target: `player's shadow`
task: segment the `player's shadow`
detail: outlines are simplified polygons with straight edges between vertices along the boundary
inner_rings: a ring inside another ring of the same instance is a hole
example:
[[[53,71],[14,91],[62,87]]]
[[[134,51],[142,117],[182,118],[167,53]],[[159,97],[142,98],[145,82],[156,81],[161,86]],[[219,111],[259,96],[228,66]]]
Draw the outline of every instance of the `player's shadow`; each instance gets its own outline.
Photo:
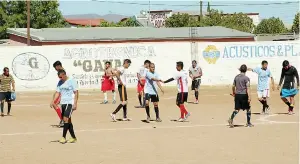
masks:
[[[53,140],[48,143],[59,143],[59,140]]]
[[[115,120],[120,121],[127,122],[132,120],[130,119],[129,119],[125,121],[122,119],[117,119]]]
[[[144,123],[148,123],[152,122],[157,120],[155,120],[151,119],[150,122],[146,121],[148,120],[142,120],[140,121]]]
[[[3,115],[0,117],[12,117],[14,115]]]
[[[63,128],[63,126],[55,125],[50,125],[51,127],[56,128]]]
[[[245,125],[234,125],[235,129],[237,127],[245,127]],[[229,127],[229,125],[226,126]]]
[[[186,103],[191,104],[197,104],[194,102],[189,101]]]
[[[171,119],[170,121],[175,122],[190,122],[187,120],[183,121],[179,121],[175,119]]]
[[[251,113],[251,114],[256,115],[261,115],[261,113],[257,113],[259,112],[255,113]]]
[[[282,115],[288,115],[288,112],[285,113],[281,112],[282,113],[278,112],[280,113],[275,113],[273,114]]]

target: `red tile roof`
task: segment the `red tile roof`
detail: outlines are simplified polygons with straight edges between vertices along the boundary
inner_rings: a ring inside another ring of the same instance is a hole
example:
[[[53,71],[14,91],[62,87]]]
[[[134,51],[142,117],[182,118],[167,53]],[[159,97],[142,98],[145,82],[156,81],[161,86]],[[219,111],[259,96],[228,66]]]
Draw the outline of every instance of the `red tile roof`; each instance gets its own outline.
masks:
[[[106,21],[102,19],[66,19],[67,22],[72,25],[78,25],[87,26],[91,25],[92,27],[99,26],[102,21]]]

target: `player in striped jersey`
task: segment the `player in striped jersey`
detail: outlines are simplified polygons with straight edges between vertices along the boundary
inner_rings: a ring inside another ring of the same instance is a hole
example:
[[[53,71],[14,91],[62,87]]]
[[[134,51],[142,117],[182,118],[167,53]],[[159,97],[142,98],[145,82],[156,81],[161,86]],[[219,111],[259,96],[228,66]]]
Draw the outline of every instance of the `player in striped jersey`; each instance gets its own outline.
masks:
[[[188,96],[188,72],[184,70],[183,69],[183,62],[180,61],[176,63],[176,66],[177,72],[174,77],[167,80],[162,83],[168,83],[174,80],[178,81],[177,82],[178,94],[177,93],[176,105],[180,108],[181,114],[180,118],[177,120],[180,122],[186,121],[190,114],[187,110],[184,105],[185,102],[187,102]]]

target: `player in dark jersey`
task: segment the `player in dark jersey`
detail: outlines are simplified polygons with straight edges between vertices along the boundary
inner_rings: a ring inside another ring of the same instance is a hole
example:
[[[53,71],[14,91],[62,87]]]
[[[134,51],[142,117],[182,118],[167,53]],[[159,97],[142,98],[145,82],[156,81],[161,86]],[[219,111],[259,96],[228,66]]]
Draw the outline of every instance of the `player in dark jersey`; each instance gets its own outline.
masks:
[[[246,112],[247,118],[247,122],[246,127],[250,127],[254,126],[251,123],[251,112],[250,108],[251,108],[250,104],[251,100],[250,85],[250,78],[245,75],[247,71],[247,66],[245,65],[241,65],[240,70],[241,73],[237,75],[234,79],[233,85],[232,88],[232,94],[234,97],[235,105],[235,109],[232,114],[228,121],[230,127],[232,128],[234,127],[233,120],[234,118],[238,113],[241,109],[248,111]]]
[[[290,62],[286,60],[282,63],[283,68],[282,69],[280,81],[278,86],[278,90],[280,89],[281,85],[282,85],[282,88],[280,94],[281,98],[286,105],[288,105],[288,113],[289,115],[293,114],[294,104],[294,97],[299,91],[299,76],[296,68],[288,63]],[[295,77],[297,81],[297,88],[295,85]],[[287,99],[288,97],[290,100],[290,101]],[[282,84],[283,83],[283,86]]]

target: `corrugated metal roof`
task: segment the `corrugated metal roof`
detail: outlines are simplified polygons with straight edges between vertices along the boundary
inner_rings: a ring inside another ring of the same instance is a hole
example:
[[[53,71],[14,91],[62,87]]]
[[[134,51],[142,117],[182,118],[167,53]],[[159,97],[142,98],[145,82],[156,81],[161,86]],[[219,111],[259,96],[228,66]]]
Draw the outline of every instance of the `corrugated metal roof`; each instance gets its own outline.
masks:
[[[106,41],[134,40],[146,40],[169,39],[178,39],[197,38],[201,39],[208,38],[230,38],[234,37],[237,38],[254,37],[255,35],[223,27],[216,26],[212,27],[194,27],[192,31],[190,27],[176,28],[158,28],[136,27],[105,27],[83,28],[55,28],[35,29],[31,29],[31,37],[33,40],[42,41],[95,41],[99,40]],[[6,31],[10,34],[18,35],[26,38],[26,28],[10,28]],[[190,35],[193,33],[193,36]]]
[[[256,41],[279,41],[294,40],[299,40],[299,34],[294,34],[290,33],[292,34],[261,34],[256,36]]]

